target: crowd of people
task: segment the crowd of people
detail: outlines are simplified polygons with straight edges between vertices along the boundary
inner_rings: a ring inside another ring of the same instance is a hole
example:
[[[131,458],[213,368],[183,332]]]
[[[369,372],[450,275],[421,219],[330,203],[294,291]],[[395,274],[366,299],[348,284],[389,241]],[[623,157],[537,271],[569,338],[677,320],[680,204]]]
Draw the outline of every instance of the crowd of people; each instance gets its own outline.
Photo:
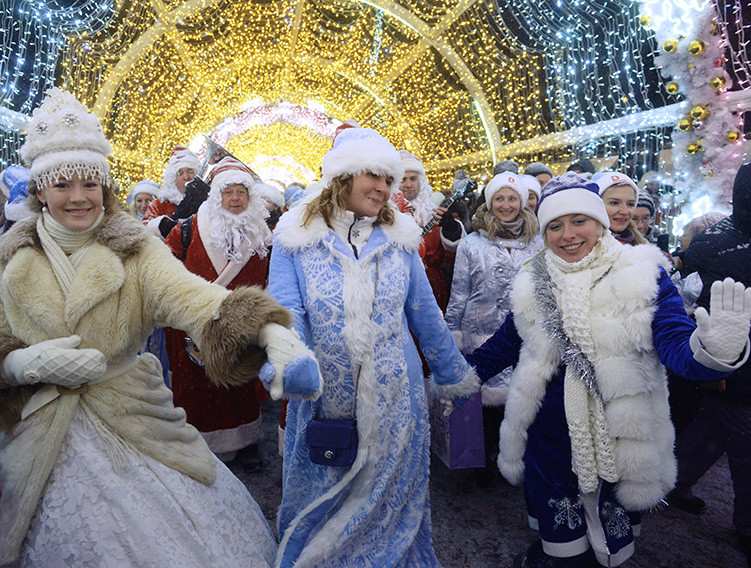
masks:
[[[136,182],[122,205],[107,160],[112,150],[97,119],[68,92],[54,88],[33,116],[18,164],[1,173],[5,201],[0,255],[0,566],[59,568],[63,566],[382,567],[440,567],[432,545],[429,488],[431,433],[429,405],[438,400],[449,415],[478,395],[482,399],[487,470],[498,470],[511,485],[522,485],[530,524],[540,537],[530,545],[520,543],[515,568],[620,566],[634,554],[642,513],[663,502],[699,514],[706,506],[691,487],[723,453],[727,452],[735,497],[733,521],[742,550],[751,555],[751,374],[749,331],[751,324],[751,163],[737,173],[730,217],[710,213],[688,224],[682,249],[672,254],[656,222],[659,196],[619,171],[597,171],[589,160],[579,160],[558,176],[546,163],[501,161],[480,188],[463,170],[445,192],[432,191],[424,163],[371,129],[347,120],[337,131],[314,185],[292,184],[282,192],[226,151],[203,162],[185,146],[175,147],[160,184],[148,179]],[[228,464],[263,473],[261,403],[284,400],[282,498],[275,532]],[[696,404],[678,404],[687,389]]]

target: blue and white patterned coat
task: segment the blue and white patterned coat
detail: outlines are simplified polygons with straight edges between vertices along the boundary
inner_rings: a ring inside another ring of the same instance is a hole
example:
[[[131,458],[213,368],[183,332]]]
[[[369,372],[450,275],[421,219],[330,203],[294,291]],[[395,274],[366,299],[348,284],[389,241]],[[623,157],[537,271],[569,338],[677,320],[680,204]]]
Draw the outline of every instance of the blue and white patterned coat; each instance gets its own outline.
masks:
[[[415,332],[442,396],[448,398],[469,394],[477,389],[477,379],[458,350],[436,304],[418,253],[420,230],[413,220],[399,213],[393,226],[376,226],[356,259],[352,248],[327,227],[321,218],[315,218],[307,228],[302,227],[303,204],[285,214],[277,226],[270,265],[269,288],[271,294],[294,314],[296,330],[317,355],[324,384],[322,397],[312,405],[317,417],[333,418],[350,417],[355,405],[355,371],[360,368],[356,407],[359,439],[358,455],[351,468],[316,465],[311,462],[304,435],[312,414],[309,403],[292,399],[288,407],[284,454],[283,497],[278,519],[281,543],[276,566],[297,568],[318,566],[439,567],[431,542],[428,484],[429,466],[429,431],[425,387],[421,363],[408,328]]]

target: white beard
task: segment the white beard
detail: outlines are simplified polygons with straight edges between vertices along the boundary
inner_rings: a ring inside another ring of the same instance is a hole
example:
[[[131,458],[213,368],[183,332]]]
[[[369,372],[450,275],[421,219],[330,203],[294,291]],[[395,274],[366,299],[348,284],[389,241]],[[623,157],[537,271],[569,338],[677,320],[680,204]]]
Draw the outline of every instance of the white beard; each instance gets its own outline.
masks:
[[[226,261],[238,263],[245,263],[253,254],[257,254],[262,258],[268,254],[268,249],[272,241],[272,234],[265,221],[269,214],[261,197],[251,191],[248,207],[242,213],[234,214],[221,207],[221,197],[214,192],[200,208],[206,208],[205,214],[209,216],[210,233],[207,237],[208,243],[214,248],[222,252]]]

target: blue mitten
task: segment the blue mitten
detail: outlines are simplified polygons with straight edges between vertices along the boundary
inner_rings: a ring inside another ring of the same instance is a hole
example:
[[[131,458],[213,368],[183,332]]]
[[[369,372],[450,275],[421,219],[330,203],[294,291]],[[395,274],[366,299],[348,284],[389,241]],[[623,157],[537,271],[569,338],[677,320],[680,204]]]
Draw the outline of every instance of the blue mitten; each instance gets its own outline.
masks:
[[[307,356],[298,356],[289,361],[285,367],[283,373],[283,382],[284,392],[288,394],[298,395],[307,398],[318,398],[320,395],[321,383],[318,365],[314,358]]]
[[[262,368],[259,376],[268,389],[272,398],[276,400],[285,396],[300,396],[307,399],[316,400],[322,392],[322,382],[317,362],[313,353],[299,338],[295,332],[280,325],[271,323],[263,327],[259,333],[259,345],[266,350],[268,361]]]

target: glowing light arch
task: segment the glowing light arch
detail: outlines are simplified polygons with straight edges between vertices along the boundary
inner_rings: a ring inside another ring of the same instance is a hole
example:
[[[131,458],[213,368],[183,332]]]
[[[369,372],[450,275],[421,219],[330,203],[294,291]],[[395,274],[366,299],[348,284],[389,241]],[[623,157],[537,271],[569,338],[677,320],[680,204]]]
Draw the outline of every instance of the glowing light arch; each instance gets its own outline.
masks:
[[[489,157],[495,162],[497,149],[501,144],[499,130],[488,101],[481,85],[458,54],[440,36],[449,24],[478,0],[460,0],[444,23],[434,28],[407,10],[391,0],[351,0],[356,3],[368,5],[389,14],[419,36],[420,45],[414,52],[419,53],[427,45],[432,46],[444,59],[456,74],[471,97],[481,119],[489,147]],[[156,41],[166,35],[174,42],[179,44],[180,40],[175,27],[179,22],[214,6],[219,0],[190,0],[171,10],[160,0],[150,0],[157,16],[155,23],[138,37],[119,60],[100,88],[92,111],[103,120],[107,116],[118,88],[131,70],[138,62],[143,54],[154,45]],[[381,91],[388,83],[377,84],[369,81],[335,62],[309,56],[290,53],[284,62],[310,58],[316,64],[338,74],[367,92],[393,116],[401,128],[408,147],[417,148],[417,138],[406,120],[402,118],[397,108]],[[299,14],[306,0],[298,0],[294,25],[299,25]]]

